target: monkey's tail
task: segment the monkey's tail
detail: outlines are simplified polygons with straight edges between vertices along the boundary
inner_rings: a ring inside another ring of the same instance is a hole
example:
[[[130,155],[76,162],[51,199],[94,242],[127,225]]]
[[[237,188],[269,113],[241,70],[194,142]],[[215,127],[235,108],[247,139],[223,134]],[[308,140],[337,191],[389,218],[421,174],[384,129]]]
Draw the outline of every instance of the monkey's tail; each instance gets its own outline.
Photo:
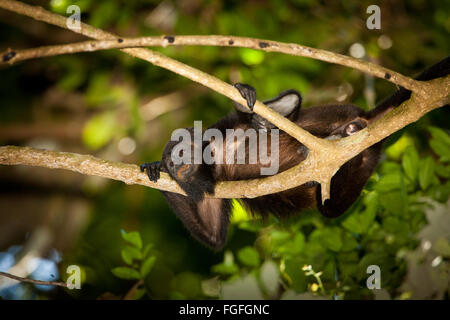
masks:
[[[383,115],[387,112],[397,107],[405,101],[409,99],[411,95],[411,91],[404,88],[401,88],[393,94],[367,113],[368,119],[373,120]],[[450,74],[450,55],[444,59],[423,71],[422,73],[415,78],[415,80],[424,81],[432,80],[438,78],[443,77]]]

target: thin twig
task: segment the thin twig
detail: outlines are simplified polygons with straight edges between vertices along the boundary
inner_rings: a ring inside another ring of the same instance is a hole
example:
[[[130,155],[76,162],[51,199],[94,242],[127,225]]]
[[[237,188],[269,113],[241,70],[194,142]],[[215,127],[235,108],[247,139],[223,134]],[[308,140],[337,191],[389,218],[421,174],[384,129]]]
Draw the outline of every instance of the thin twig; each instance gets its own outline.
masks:
[[[420,82],[394,71],[375,64],[370,62],[320,49],[313,48],[293,43],[286,43],[262,39],[232,36],[212,35],[205,36],[193,35],[172,36],[160,36],[129,38],[120,38],[120,42],[116,40],[86,41],[61,45],[45,46],[21,50],[14,50],[10,49],[0,54],[4,63],[12,64],[21,61],[29,59],[82,52],[89,52],[102,50],[128,48],[159,46],[165,47],[170,46],[216,46],[248,48],[270,52],[277,52],[297,56],[307,57],[353,68],[374,76],[381,78],[413,91],[420,89]]]
[[[0,276],[2,276],[16,280],[21,282],[30,283],[38,285],[48,285],[64,287],[68,287],[66,283],[65,282],[49,281],[36,280],[17,276],[8,273],[2,272],[0,272]]]
[[[123,298],[123,300],[134,300],[134,296],[139,288],[144,282],[141,278],[140,280],[138,280],[128,292],[127,292]]]

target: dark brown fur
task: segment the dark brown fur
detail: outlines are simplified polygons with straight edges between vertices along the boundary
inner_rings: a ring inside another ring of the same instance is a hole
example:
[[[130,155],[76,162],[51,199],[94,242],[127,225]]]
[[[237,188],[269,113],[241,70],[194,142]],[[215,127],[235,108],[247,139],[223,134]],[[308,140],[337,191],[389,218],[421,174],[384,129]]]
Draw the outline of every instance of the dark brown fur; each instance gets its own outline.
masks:
[[[141,171],[146,170],[151,181],[157,181],[160,171],[166,171],[181,187],[186,192],[187,196],[167,192],[163,192],[170,205],[185,225],[198,240],[216,250],[221,249],[225,244],[231,209],[231,199],[206,198],[204,194],[213,194],[216,182],[223,181],[244,180],[262,177],[260,171],[262,164],[227,164],[173,165],[171,158],[171,151],[177,142],[170,141],[165,148],[161,162],[142,164]],[[238,199],[250,212],[264,216],[271,214],[282,217],[316,206],[323,215],[330,218],[342,215],[358,197],[368,179],[373,172],[380,158],[382,141],[365,150],[342,166],[331,180],[330,198],[322,204],[320,185],[310,182],[289,190],[252,199]],[[396,107],[409,98],[410,92],[402,88],[371,111],[367,112],[356,106],[350,105],[327,105],[301,109],[301,95],[294,90],[284,91],[277,98],[264,102],[269,106],[315,136],[322,138],[343,137],[365,128],[370,122]],[[248,85],[236,84],[236,88],[247,101],[249,109],[235,103],[237,111],[220,120],[211,127],[220,130],[225,138],[225,129],[274,129],[272,124],[251,111],[256,98],[255,90]],[[303,161],[307,156],[307,149],[299,142],[283,132],[279,134],[279,172],[285,171]],[[421,73],[416,79],[426,81],[449,74],[450,59],[447,58]],[[246,142],[246,161],[248,161],[249,146]]]

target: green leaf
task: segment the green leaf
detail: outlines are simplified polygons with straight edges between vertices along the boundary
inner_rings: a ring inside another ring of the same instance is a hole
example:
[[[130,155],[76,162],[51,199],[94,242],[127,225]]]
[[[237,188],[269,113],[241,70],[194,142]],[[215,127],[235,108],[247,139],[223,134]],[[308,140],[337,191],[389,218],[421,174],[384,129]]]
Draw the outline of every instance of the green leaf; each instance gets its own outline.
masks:
[[[400,188],[401,179],[400,175],[400,171],[396,171],[398,172],[392,172],[382,176],[378,182],[375,186],[375,190],[379,191],[381,193],[387,193]]]
[[[153,267],[156,260],[156,258],[155,256],[151,256],[143,262],[141,266],[141,270],[140,270],[142,278],[144,278],[149,274]]]
[[[143,258],[142,254],[139,249],[135,248],[137,247],[126,246],[121,252],[122,258],[126,264],[132,265],[133,259],[140,260]]]
[[[262,51],[252,50],[254,49],[241,48],[239,51],[241,58],[245,64],[250,65],[257,65],[261,63],[264,59],[264,52]]]
[[[143,288],[141,289],[137,289],[134,294],[132,298],[135,300],[139,300],[145,293],[147,291]]]
[[[343,244],[341,250],[342,251],[351,251],[357,248],[358,244],[358,243],[354,236],[348,232],[344,231],[343,230],[343,235],[342,240]]]
[[[399,244],[407,244],[410,239],[410,228],[408,222],[405,221],[394,216],[388,216],[390,217],[386,217],[383,221],[383,226],[384,230],[392,235],[394,241]]]
[[[302,269],[303,265],[307,262],[298,258],[295,258],[286,260],[285,265],[285,273],[284,277],[287,277],[289,281],[291,287],[298,292],[302,292],[306,290],[307,286],[307,281],[305,273]]]
[[[435,163],[435,170],[436,174],[440,176],[441,177],[446,178],[450,178],[450,165],[448,165],[446,166],[439,163]]]
[[[402,165],[406,175],[411,181],[415,181],[416,180],[419,167],[419,156],[414,146],[410,145],[412,146],[408,146],[403,155],[402,160]]]
[[[212,271],[216,273],[227,275],[236,274],[239,270],[238,266],[234,263],[234,260],[233,253],[229,251],[226,251],[224,255],[224,261],[220,264],[215,265],[212,267]]]
[[[235,199],[233,199],[232,202],[232,208],[233,208],[230,222],[233,224],[238,223],[245,222],[249,220],[251,220],[251,218],[248,214],[243,206]]]
[[[414,141],[411,137],[406,134],[403,134],[395,143],[389,146],[385,149],[385,152],[389,159],[390,158],[396,160],[400,160],[402,155],[406,148],[414,143]]]
[[[291,239],[291,238],[282,245],[278,247],[278,248],[274,250],[280,254],[284,255],[288,254],[289,255],[295,255],[301,253],[304,247],[305,241],[305,239],[304,234],[298,231],[295,235],[293,239]]]
[[[430,132],[433,138],[445,144],[449,147],[450,147],[450,135],[446,132],[440,128],[436,127],[429,127],[428,129]]]
[[[136,279],[136,280],[141,278],[140,273],[137,271],[131,268],[127,267],[115,267],[117,268],[113,268],[111,271],[115,276],[122,279],[131,280]]]
[[[396,173],[400,171],[401,170],[401,166],[398,163],[390,161],[384,161],[386,162],[382,162],[380,166],[379,172],[383,177],[385,174],[392,173]]]
[[[370,192],[364,197],[363,202],[366,208],[363,210],[359,210],[348,215],[342,223],[342,226],[349,231],[354,233],[361,234],[366,233],[373,222],[375,218],[378,207],[379,198],[377,192],[374,191]]]
[[[450,156],[450,147],[440,141],[435,139],[431,139],[429,142],[431,149],[438,155],[445,158]]]
[[[128,233],[123,230],[121,230],[121,234],[123,239],[136,247],[140,249],[142,248],[142,240],[139,232],[134,231]]]
[[[419,183],[422,189],[422,190],[426,190],[431,183],[434,175],[434,160],[429,155],[428,157],[420,161],[419,178]]]
[[[150,244],[150,243],[146,245],[142,251],[142,255],[144,259],[147,258],[148,255],[150,251],[153,246],[153,244]]]
[[[258,252],[252,247],[248,246],[238,251],[238,252],[237,256],[241,263],[249,267],[255,267],[259,266],[260,262],[260,258]]]
[[[290,233],[286,231],[275,230],[271,232],[270,233],[270,237],[272,246],[275,247],[281,246],[283,244],[287,241],[288,241],[290,237]]]
[[[401,215],[406,212],[408,201],[408,197],[405,197],[403,192],[399,190],[396,190],[391,192],[381,195],[379,199],[381,206],[387,210],[387,211],[392,213],[396,215]]]
[[[324,246],[330,250],[337,252],[341,250],[343,243],[341,235],[342,230],[337,227],[327,227],[321,230],[320,229],[321,237],[321,241]]]
[[[85,125],[83,130],[82,137],[84,143],[88,148],[93,149],[97,149],[102,147],[108,143],[116,133],[118,127],[114,113],[110,112],[105,112],[91,117]]]

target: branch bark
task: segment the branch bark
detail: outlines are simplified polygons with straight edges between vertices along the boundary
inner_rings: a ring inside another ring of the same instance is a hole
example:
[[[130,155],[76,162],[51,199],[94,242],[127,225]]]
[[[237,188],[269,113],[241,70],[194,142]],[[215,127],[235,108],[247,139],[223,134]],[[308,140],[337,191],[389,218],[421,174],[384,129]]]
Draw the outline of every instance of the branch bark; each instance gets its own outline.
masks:
[[[292,44],[286,44],[256,39],[233,37],[190,37],[185,38],[177,37],[176,44],[188,44],[193,42],[203,45],[223,45],[225,41],[233,40],[233,45],[311,57],[317,59],[349,66],[388,80],[413,91],[411,99],[396,109],[358,133],[347,138],[336,141],[323,140],[312,135],[258,101],[254,107],[254,112],[262,116],[307,146],[310,150],[308,158],[297,166],[276,175],[264,178],[245,181],[221,182],[216,185],[215,198],[251,198],[290,189],[309,181],[316,181],[322,184],[322,200],[329,198],[329,186],[331,178],[344,163],[362,151],[410,123],[415,121],[428,112],[448,102],[449,98],[450,77],[424,82],[418,82],[382,67],[359,60],[325,51]],[[86,155],[48,151],[19,147],[7,146],[0,148],[0,164],[22,164],[71,170],[89,175],[95,175],[122,181],[129,184],[140,184],[172,192],[183,193],[176,183],[164,173],[158,183],[153,183],[134,165],[110,162]],[[126,53],[150,62],[202,84],[246,106],[246,103],[234,87],[210,75],[156,52],[146,49],[120,49]],[[40,7],[31,6],[12,0],[1,0],[0,7],[55,25],[66,28],[66,17],[51,13]],[[122,44],[125,40],[107,32],[82,23],[79,33],[98,40],[107,40],[103,45]],[[101,42],[85,42],[81,47],[86,46],[99,45]],[[157,40],[171,42],[171,38],[167,37]]]
[[[14,50],[10,49],[0,54],[2,58],[1,64],[13,64],[20,61],[36,58],[46,57],[64,54],[71,54],[81,52],[90,52],[102,50],[158,46],[164,47],[171,46],[215,46],[248,48],[268,52],[278,52],[296,56],[309,57],[318,60],[350,67],[394,83],[412,91],[417,91],[421,89],[421,83],[409,77],[370,62],[355,58],[331,52],[325,50],[317,49],[293,43],[286,43],[254,38],[232,36],[212,35],[205,36],[193,35],[176,35],[172,36],[160,36],[129,38],[122,38],[114,40],[87,41],[62,45],[45,46],[21,50]]]
[[[8,273],[2,272],[0,272],[0,276],[3,276],[17,281],[39,285],[50,285],[54,286],[67,287],[67,284],[63,282],[51,281],[34,280],[34,279],[25,278],[13,275]]]
[[[197,69],[165,56],[163,54],[148,49],[135,48],[131,49],[121,49],[121,51],[136,57],[147,61],[157,66],[164,68],[201,84],[245,106],[246,102],[239,93],[233,86]],[[0,7],[47,23],[61,27],[97,40],[115,40],[119,43],[122,39],[111,33],[93,27],[84,23],[80,23],[81,29],[69,29],[66,24],[68,19],[63,16],[49,12],[41,7],[28,5],[15,0],[1,0]],[[256,101],[253,111],[268,120],[279,128],[298,140],[310,149],[315,148],[326,148],[328,141],[323,140],[314,136],[296,125],[276,112],[269,108],[259,101]]]

